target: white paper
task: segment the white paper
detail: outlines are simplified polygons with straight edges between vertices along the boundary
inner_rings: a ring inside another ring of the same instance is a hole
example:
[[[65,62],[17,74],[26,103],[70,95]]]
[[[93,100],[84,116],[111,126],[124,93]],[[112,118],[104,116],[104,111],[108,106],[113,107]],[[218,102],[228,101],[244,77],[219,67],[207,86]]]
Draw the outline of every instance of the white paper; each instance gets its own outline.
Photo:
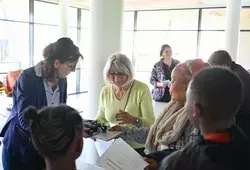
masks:
[[[123,140],[120,138],[116,140],[102,156],[98,159],[97,164],[102,167],[106,170],[142,170],[148,166],[148,162],[147,164],[140,155]]]
[[[94,142],[97,152],[99,156],[99,157],[103,155],[106,151],[112,144],[114,141],[115,140],[105,141],[99,139],[95,139],[97,140]]]
[[[167,83],[168,84],[172,82],[169,80],[165,80],[161,82],[163,83]]]
[[[103,168],[87,163],[83,162],[85,163],[79,163],[77,166],[77,170],[104,170]]]

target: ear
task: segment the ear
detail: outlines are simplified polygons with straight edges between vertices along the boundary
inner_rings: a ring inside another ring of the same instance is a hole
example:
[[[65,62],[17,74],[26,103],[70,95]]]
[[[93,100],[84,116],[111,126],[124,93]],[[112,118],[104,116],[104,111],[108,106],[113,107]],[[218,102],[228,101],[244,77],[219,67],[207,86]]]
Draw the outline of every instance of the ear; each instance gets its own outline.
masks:
[[[192,115],[198,118],[202,116],[202,108],[200,104],[196,102],[194,102],[193,107],[194,115]]]
[[[57,58],[54,62],[54,67],[57,68],[59,67],[60,63],[60,62]]]
[[[76,159],[81,155],[83,147],[83,138],[77,138],[75,150],[76,155],[75,156],[76,158],[74,159]]]

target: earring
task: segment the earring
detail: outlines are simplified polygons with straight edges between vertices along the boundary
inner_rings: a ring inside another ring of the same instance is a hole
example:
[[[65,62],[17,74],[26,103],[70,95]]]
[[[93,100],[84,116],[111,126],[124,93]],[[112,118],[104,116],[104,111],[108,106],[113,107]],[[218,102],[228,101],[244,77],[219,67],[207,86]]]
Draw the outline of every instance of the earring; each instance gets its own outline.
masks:
[[[160,59],[164,59],[164,57],[162,56],[160,56]]]
[[[192,113],[194,114],[191,116],[195,117],[196,115],[196,113]]]

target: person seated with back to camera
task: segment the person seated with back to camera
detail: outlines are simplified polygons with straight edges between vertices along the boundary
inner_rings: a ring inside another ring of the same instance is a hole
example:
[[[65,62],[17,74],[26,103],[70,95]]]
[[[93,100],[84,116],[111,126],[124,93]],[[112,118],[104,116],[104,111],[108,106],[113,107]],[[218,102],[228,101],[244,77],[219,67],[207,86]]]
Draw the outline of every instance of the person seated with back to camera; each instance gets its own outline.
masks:
[[[43,109],[39,110],[32,107],[25,110],[24,115],[25,120],[30,123],[31,129],[31,136],[32,142],[36,150],[41,154],[45,161],[46,166],[46,170],[76,170],[76,166],[75,161],[81,154],[83,146],[83,136],[84,132],[83,128],[83,120],[79,113],[74,109],[68,106],[64,105],[60,105],[56,107],[47,107]]]
[[[243,91],[244,95],[242,104],[238,111],[237,110],[236,119],[236,124],[243,130],[246,135],[250,137],[250,75],[247,70],[242,67],[242,66],[238,64],[233,61],[230,55],[227,51],[223,50],[218,50],[220,51],[216,51],[209,57],[208,62],[213,66],[223,66],[227,67],[240,78],[243,84]]]
[[[101,91],[100,98],[98,113],[96,119],[99,123],[109,125],[107,126],[112,127],[119,124],[130,128],[134,126],[139,127],[148,127],[153,123],[155,119],[153,109],[153,103],[150,92],[149,87],[145,84],[139,81],[134,79],[134,67],[132,63],[126,55],[118,53],[115,53],[110,56],[105,65],[104,70],[104,78],[107,85],[103,87]],[[128,143],[131,147],[135,149],[138,153],[143,154],[145,144],[139,144],[134,141]]]
[[[134,127],[131,129],[124,127],[116,126],[110,129],[114,131],[122,131],[124,135],[123,134],[122,138],[127,141],[135,141],[139,143],[146,143],[146,153],[149,155],[145,155],[145,159],[150,165],[150,169],[157,169],[160,162],[164,158],[169,154],[177,150],[182,148],[187,142],[196,138],[199,134],[199,130],[190,125],[185,111],[184,110],[184,104],[186,101],[186,90],[190,80],[191,80],[192,76],[202,69],[206,67],[210,67],[209,64],[204,62],[200,59],[195,59],[193,60],[188,60],[176,66],[172,72],[172,76],[171,80],[170,91],[172,99],[167,105],[162,113],[150,128],[138,128]]]
[[[182,149],[174,153],[163,160],[160,170],[231,170],[250,169],[250,145],[249,147],[250,140],[235,123],[235,116],[240,106],[243,95],[243,85],[239,78],[228,69],[224,68],[208,68],[199,72],[193,79],[189,85],[187,92],[187,100],[185,105],[185,109],[189,119],[193,125],[201,130],[202,137],[199,138],[191,142]]]

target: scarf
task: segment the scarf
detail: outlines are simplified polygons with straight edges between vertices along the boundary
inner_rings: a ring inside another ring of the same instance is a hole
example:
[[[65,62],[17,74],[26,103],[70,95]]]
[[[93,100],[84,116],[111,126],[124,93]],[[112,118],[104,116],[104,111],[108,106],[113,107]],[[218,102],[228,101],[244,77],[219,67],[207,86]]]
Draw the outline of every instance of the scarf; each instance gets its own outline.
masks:
[[[184,131],[188,120],[187,115],[184,111],[184,104],[179,102],[174,101],[170,101],[167,105],[163,112],[161,114],[151,127],[146,142],[146,148],[145,152],[148,154],[157,151],[157,147],[160,145],[168,145],[176,141],[180,138]]]

